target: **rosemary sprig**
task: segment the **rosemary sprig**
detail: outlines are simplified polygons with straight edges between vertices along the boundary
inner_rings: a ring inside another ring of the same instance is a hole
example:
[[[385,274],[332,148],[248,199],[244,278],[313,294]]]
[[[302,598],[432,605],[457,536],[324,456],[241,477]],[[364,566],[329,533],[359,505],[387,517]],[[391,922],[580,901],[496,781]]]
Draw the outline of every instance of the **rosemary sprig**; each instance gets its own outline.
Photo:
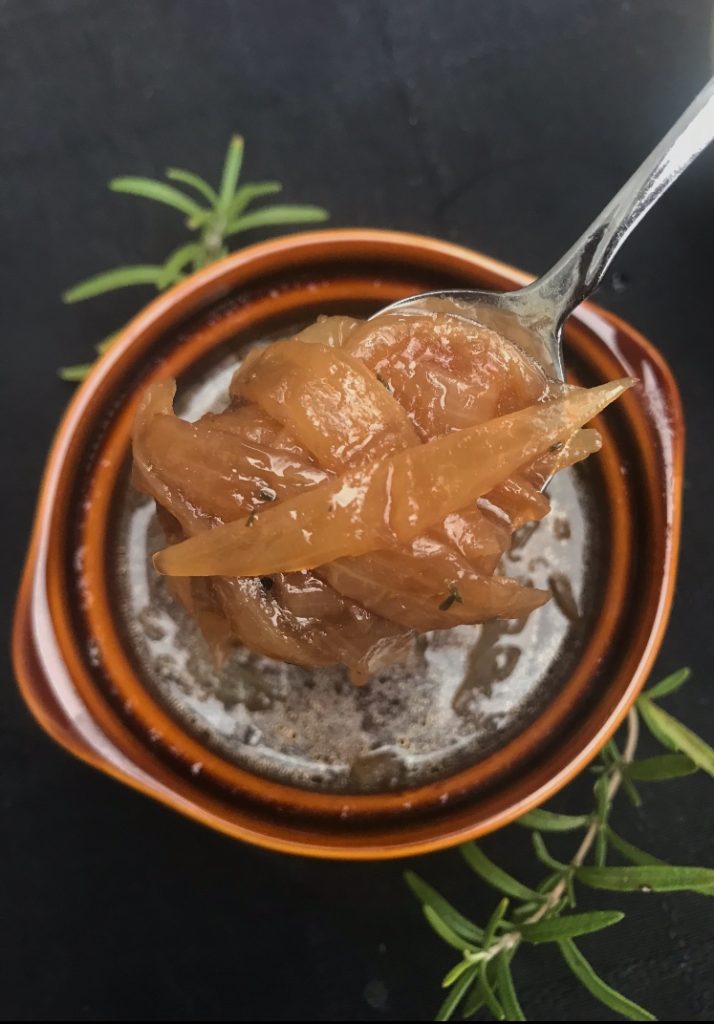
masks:
[[[575,905],[575,883],[610,892],[691,892],[714,897],[714,868],[672,866],[633,845],[612,831],[609,821],[614,799],[622,787],[633,799],[640,799],[631,783],[675,779],[702,769],[714,777],[714,749],[656,703],[679,688],[690,675],[685,668],[645,691],[628,714],[622,753],[614,740],[607,744],[595,766],[594,807],[588,814],[566,815],[539,808],[525,814],[517,824],[530,830],[535,856],[548,872],[536,887],[527,886],[495,864],[475,843],[465,845],[460,850],[470,869],[504,896],[484,929],[467,918],[413,872],[406,872],[406,881],[422,905],[426,919],[442,940],[462,955],[442,983],[449,991],[435,1018],[448,1021],[459,1007],[465,1020],[484,1008],[497,1020],[525,1020],[510,967],[517,953],[529,945],[551,944],[584,987],[606,1007],[630,1020],[656,1020],[652,1014],[603,982],[573,940],[616,924],[625,916],[618,910],[571,913]],[[669,753],[636,761],[641,720]],[[560,835],[560,842],[576,831],[583,834],[569,859],[554,858],[542,834]],[[606,863],[613,850],[627,863],[623,866]]]
[[[184,216],[187,229],[194,234],[193,240],[174,249],[162,263],[121,266],[95,275],[68,289],[62,296],[64,302],[70,304],[123,288],[144,285],[163,291],[194,271],[228,254],[227,240],[246,231],[321,222],[330,216],[322,207],[300,204],[275,204],[248,210],[255,200],[280,192],[283,186],[277,181],[248,182],[238,187],[245,149],[242,137],[234,136],[229,143],[218,190],[193,172],[169,167],[164,174],[174,184],[139,176],[118,177],[109,182],[109,190],[152,200],[173,208]],[[82,381],[91,368],[91,363],[60,368],[60,376],[67,381]],[[99,356],[107,349],[118,331],[95,347]],[[192,190],[196,197],[184,189]]]

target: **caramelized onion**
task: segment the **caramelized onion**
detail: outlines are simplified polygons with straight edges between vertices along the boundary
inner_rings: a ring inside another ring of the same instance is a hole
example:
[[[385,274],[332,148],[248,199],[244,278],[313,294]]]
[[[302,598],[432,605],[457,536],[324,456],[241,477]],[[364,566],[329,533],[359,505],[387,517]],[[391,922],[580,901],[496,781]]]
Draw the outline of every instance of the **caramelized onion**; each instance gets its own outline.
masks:
[[[408,652],[413,633],[499,618],[522,618],[546,601],[549,594],[496,574],[515,528],[546,516],[550,503],[540,488],[550,475],[599,449],[599,434],[581,427],[631,385],[627,379],[591,389],[566,388],[548,379],[540,366],[508,341],[463,317],[426,312],[417,316],[386,315],[364,323],[344,317],[323,318],[294,338],[253,350],[234,374],[227,409],[189,424],[173,415],[174,382],[155,384],[142,399],[134,429],[134,481],[156,500],[169,546],[155,556],[156,569],[170,577],[174,593],[196,619],[219,658],[236,642],[264,655],[312,667],[343,662],[357,683]]]

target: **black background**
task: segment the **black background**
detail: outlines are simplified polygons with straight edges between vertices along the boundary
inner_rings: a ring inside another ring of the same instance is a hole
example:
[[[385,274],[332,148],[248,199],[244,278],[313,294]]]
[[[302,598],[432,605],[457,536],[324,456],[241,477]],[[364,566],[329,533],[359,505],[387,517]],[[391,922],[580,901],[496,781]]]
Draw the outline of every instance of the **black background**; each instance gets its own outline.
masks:
[[[39,478],[52,432],[72,389],[54,375],[57,365],[87,359],[93,343],[120,324],[145,296],[138,290],[63,309],[57,295],[77,279],[120,262],[158,260],[182,239],[180,218],[171,211],[104,191],[107,178],[120,173],[157,174],[170,163],[216,178],[230,132],[245,133],[247,177],[281,177],[287,200],[319,202],[332,210],[334,224],[414,229],[465,243],[535,272],[544,271],[626,178],[712,72],[712,10],[705,0],[395,0],[391,2],[300,0],[0,0],[2,129],[0,160],[2,499],[0,503],[0,599],[6,636]],[[428,930],[402,881],[403,863],[351,865],[313,862],[264,853],[204,830],[78,763],[45,737],[24,709],[4,660],[1,692],[0,1013],[21,1019],[428,1020],[439,1003],[439,979],[454,957]],[[599,299],[653,339],[671,362],[683,391],[689,437],[683,553],[678,594],[658,668],[692,664],[696,678],[668,706],[712,741],[713,448],[714,151],[692,167],[629,241]],[[581,944],[603,975],[667,1020],[713,1020],[712,917],[709,900],[690,896],[615,899],[628,911],[626,922]],[[674,861],[714,865],[711,779],[697,778],[650,788],[640,811],[620,810],[619,825],[636,843]],[[605,1020],[608,1014],[583,993],[554,954],[541,950],[519,957],[516,972],[525,1009],[534,1020]],[[494,896],[474,881],[455,852],[423,858],[418,869],[483,922]],[[489,852],[526,878],[533,878],[526,834],[513,828],[486,841]],[[589,797],[583,781],[560,800],[574,809]]]

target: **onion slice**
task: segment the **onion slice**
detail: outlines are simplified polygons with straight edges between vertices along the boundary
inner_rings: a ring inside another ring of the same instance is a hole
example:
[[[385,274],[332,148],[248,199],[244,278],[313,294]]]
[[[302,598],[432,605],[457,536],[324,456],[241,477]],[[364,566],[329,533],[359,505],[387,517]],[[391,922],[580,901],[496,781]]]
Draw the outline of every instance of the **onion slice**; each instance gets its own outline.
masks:
[[[574,433],[635,383],[626,378],[590,389],[571,391],[549,403],[538,404],[399,452],[364,469],[349,471],[293,498],[276,503],[255,515],[215,527],[155,554],[154,563],[158,571],[168,576],[253,576],[315,568],[334,559],[392,547],[408,541],[491,490],[524,465],[547,452],[554,445],[567,442]]]

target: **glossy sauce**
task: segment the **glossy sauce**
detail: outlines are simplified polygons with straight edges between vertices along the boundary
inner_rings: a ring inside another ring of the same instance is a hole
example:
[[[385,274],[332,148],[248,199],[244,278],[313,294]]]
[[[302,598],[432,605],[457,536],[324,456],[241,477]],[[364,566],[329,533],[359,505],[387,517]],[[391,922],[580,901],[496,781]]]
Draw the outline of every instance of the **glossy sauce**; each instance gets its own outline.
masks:
[[[322,320],[294,338],[251,351],[231,379],[228,407],[188,423],[172,414],[173,382],[161,382],[145,396],[134,433],[134,482],[157,501],[169,547],[157,557],[157,566],[171,577],[173,592],[199,624],[218,664],[238,643],[258,654],[313,669],[343,662],[360,684],[392,664],[412,662],[415,635],[497,619],[522,619],[548,599],[548,591],[500,574],[497,569],[516,529],[544,518],[550,506],[539,485],[551,473],[590,454],[600,445],[596,432],[578,429],[624,388],[563,389],[517,348],[482,326],[442,312],[415,316],[384,316],[364,324],[341,317]]]
[[[118,516],[110,558],[119,621],[144,683],[186,728],[230,760],[251,771],[300,787],[335,792],[370,792],[416,785],[448,774],[486,755],[530,722],[549,699],[579,655],[595,611],[591,599],[600,591],[597,519],[590,511],[596,482],[576,468],[559,473],[548,488],[554,514],[518,532],[516,546],[504,556],[502,570],[524,582],[545,589],[550,575],[557,572],[568,578],[582,615],[577,623],[567,618],[552,600],[528,619],[459,626],[420,635],[410,645],[406,660],[377,672],[364,687],[354,687],[342,665],[310,670],[256,654],[242,646],[217,666],[195,622],[171,595],[167,579],[154,573],[149,556],[166,542],[152,502],[127,486]],[[180,402],[183,415],[198,415],[225,392],[225,380],[236,363],[231,359],[224,373],[214,371]],[[568,537],[555,525],[568,524]]]

